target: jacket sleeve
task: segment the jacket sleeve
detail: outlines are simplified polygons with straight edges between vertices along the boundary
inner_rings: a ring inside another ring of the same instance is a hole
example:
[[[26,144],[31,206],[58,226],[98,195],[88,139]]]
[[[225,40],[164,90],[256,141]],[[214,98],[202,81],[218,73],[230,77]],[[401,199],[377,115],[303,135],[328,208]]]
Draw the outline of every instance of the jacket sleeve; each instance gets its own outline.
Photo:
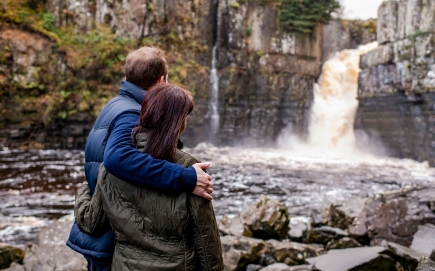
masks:
[[[81,231],[94,235],[98,235],[106,232],[110,227],[109,222],[103,210],[103,207],[100,182],[97,182],[95,192],[93,196],[91,195],[91,191],[88,184],[83,184],[78,190],[76,194],[76,199],[74,209],[75,221]]]
[[[138,186],[143,186],[154,189],[170,192],[179,192],[181,191],[192,192],[196,185],[197,178],[195,169],[192,167],[187,168],[162,160],[154,159],[148,154],[143,153],[137,150],[131,137],[133,128],[138,122],[139,116],[137,113],[127,112],[120,115],[114,122],[111,128],[111,133],[106,144],[104,156],[104,165],[107,171],[117,177]]]
[[[224,270],[222,251],[221,242],[215,215],[211,201],[202,198],[192,194],[189,197],[189,202],[190,214],[193,218],[193,234],[195,250],[203,270],[218,271]]]

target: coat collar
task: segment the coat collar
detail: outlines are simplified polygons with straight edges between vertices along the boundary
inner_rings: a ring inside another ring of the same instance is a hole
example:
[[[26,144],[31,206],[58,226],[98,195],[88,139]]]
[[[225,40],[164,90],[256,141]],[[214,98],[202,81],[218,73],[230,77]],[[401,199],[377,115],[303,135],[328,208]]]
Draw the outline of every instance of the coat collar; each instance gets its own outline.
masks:
[[[128,96],[134,99],[137,103],[142,104],[144,97],[145,97],[146,91],[145,91],[139,87],[127,81],[122,81],[121,83],[119,95]]]

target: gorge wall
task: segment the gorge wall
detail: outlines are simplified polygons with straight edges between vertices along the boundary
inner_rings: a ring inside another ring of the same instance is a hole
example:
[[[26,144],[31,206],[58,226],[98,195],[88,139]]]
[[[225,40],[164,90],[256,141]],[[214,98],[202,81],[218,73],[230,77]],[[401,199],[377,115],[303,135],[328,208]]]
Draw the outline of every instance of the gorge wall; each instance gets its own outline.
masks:
[[[295,132],[302,134],[306,132],[313,86],[319,76],[322,63],[335,52],[372,41],[376,37],[370,23],[333,21],[328,25],[318,27],[314,34],[303,38],[295,38],[286,34],[279,25],[279,6],[272,1],[265,3],[256,0],[242,1],[204,0],[130,0],[126,1],[88,0],[47,0],[43,1],[25,0],[8,0],[0,9],[0,136],[0,147],[21,148],[83,148],[87,136],[98,113],[107,101],[117,94],[119,83],[123,76],[123,62],[128,51],[143,45],[156,45],[165,50],[170,68],[169,81],[184,83],[194,93],[196,108],[189,118],[189,124],[183,135],[184,142],[190,146],[208,140],[210,136],[208,109],[210,86],[209,74],[213,47],[217,43],[217,66],[219,79],[219,97],[220,131],[217,137],[217,144],[228,145],[250,142],[265,144],[272,143],[282,129],[291,123]]]
[[[380,140],[387,148],[390,155],[428,161],[431,165],[435,165],[435,138],[434,134],[435,122],[435,59],[434,54],[435,28],[435,2],[428,0],[385,1],[379,9],[377,27],[379,48],[361,57],[360,66],[362,70],[359,77],[359,107],[356,122],[356,129],[362,129],[370,136]]]

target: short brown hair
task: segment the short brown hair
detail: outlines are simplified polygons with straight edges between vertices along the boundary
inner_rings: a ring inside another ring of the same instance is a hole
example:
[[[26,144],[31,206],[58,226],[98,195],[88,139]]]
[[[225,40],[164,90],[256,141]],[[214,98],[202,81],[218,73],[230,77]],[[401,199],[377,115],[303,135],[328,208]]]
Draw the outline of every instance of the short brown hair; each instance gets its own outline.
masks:
[[[160,78],[168,73],[168,67],[164,52],[160,49],[155,47],[149,47],[145,46],[129,53],[126,59],[125,69],[126,79],[127,81],[136,85],[146,90],[155,85]]]

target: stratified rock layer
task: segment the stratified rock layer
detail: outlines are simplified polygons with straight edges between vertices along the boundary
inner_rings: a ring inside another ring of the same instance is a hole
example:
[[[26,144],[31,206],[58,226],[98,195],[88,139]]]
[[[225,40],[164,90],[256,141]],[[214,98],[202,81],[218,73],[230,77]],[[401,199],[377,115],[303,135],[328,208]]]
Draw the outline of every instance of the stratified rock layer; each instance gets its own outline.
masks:
[[[361,57],[360,66],[362,70],[359,77],[359,99],[360,103],[355,124],[357,129],[361,129],[366,132],[373,143],[386,147],[387,154],[398,157],[415,159],[421,161],[427,160],[433,165],[435,161],[434,129],[435,117],[435,57],[434,53],[435,45],[435,2],[428,0],[403,0],[399,1],[385,1],[378,10],[378,36],[379,48]]]

